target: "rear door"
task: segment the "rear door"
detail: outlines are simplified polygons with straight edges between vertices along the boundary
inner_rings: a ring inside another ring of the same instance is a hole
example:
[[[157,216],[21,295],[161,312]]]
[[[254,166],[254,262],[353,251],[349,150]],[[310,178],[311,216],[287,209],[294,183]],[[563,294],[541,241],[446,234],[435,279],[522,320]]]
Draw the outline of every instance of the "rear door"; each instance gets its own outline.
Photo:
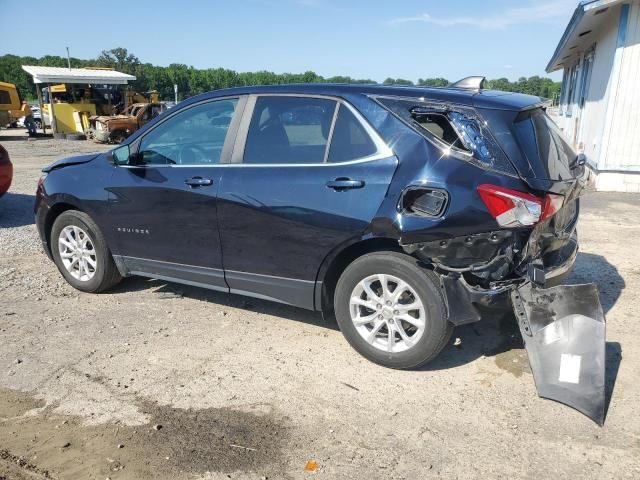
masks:
[[[114,236],[117,240],[115,253],[131,273],[149,275],[157,278],[178,279],[192,283],[227,290],[222,267],[222,256],[216,216],[217,198],[222,164],[230,159],[230,150],[245,98],[238,97],[205,101],[181,109],[157,125],[131,145],[131,154],[125,165],[116,166],[109,190],[110,218]]]
[[[238,135],[231,165],[225,166],[218,195],[218,214],[226,280],[232,292],[249,294],[307,308],[314,308],[314,287],[320,264],[331,251],[354,238],[360,238],[374,217],[386,193],[398,161],[373,130],[352,107],[338,99],[312,96],[263,95],[250,97]]]

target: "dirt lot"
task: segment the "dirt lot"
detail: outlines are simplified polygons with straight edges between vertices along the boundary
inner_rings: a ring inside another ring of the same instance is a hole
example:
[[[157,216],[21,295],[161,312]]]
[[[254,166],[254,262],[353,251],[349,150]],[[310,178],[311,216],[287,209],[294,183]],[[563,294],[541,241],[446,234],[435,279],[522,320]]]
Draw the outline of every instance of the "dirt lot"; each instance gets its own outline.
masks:
[[[88,142],[25,140],[22,133],[2,131],[0,141],[11,155],[16,170],[11,191],[0,200],[0,479],[80,478],[113,479],[328,478],[383,479],[453,478],[640,478],[640,431],[638,366],[640,362],[640,270],[635,253],[640,235],[640,197],[627,194],[593,194],[584,200],[580,227],[582,249],[571,282],[597,281],[608,320],[607,345],[609,412],[603,429],[570,408],[538,398],[514,323],[488,319],[456,330],[459,346],[450,345],[434,363],[419,372],[392,371],[371,364],[352,351],[333,323],[325,323],[318,314],[285,306],[158,281],[130,278],[106,295],[82,294],[69,287],[39,248],[31,208],[39,168],[62,156],[104,148]]]

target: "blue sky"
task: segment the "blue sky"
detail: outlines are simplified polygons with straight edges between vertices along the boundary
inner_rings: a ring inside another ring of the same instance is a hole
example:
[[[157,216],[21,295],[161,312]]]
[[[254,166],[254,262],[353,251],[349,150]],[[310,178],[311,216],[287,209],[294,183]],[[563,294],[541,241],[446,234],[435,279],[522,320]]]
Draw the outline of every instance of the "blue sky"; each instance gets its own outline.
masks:
[[[222,2],[213,0],[135,1],[110,0],[103,2],[68,0],[60,3],[19,0],[0,0],[0,31],[2,35],[0,53],[37,56],[48,54],[66,55],[65,47],[70,46],[71,55],[80,58],[94,58],[104,49],[125,46],[143,61],[159,65],[182,63],[200,68],[223,67],[239,71],[268,70],[280,73],[312,70],[324,76],[345,75],[382,81],[388,76],[411,79],[441,76],[453,80],[478,73],[490,78],[505,77],[513,80],[521,76],[546,75],[544,69],[576,5],[578,0],[385,0],[239,0]]]

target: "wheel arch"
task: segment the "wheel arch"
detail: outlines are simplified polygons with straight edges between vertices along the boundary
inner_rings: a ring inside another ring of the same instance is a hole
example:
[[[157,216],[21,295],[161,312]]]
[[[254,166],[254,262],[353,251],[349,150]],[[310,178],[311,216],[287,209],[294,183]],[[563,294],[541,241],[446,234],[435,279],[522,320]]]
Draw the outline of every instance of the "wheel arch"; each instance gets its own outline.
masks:
[[[320,267],[317,278],[314,302],[315,309],[321,311],[325,317],[333,312],[333,298],[337,282],[344,269],[351,263],[358,258],[368,253],[384,251],[389,251],[403,253],[397,239],[386,237],[374,237],[356,241],[335,250],[327,256]]]
[[[48,251],[46,253],[51,257],[52,253],[51,246],[51,233],[54,222],[64,212],[71,210],[79,211],[85,213],[78,205],[67,201],[62,201],[56,203],[49,208],[44,219],[43,227],[43,231],[45,238],[46,247]]]

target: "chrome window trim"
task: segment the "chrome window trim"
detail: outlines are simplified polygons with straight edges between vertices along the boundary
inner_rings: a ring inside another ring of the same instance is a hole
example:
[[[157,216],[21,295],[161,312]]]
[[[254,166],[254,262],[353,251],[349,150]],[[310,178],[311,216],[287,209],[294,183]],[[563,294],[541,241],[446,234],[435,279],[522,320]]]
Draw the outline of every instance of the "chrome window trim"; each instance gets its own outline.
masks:
[[[316,94],[282,93],[260,93],[258,94],[251,94],[245,110],[245,116],[250,117],[247,123],[249,123],[253,115],[253,108],[249,108],[251,97],[270,97],[285,97],[308,98],[315,98],[333,100],[339,105],[343,105],[351,111],[357,120],[363,127],[373,142],[376,147],[376,152],[371,155],[343,162],[327,162],[327,156],[325,156],[325,161],[321,163],[296,163],[252,164],[240,163],[234,166],[266,168],[267,167],[323,167],[337,165],[348,165],[362,163],[387,158],[393,157],[394,153],[390,147],[384,142],[378,133],[361,114],[348,102],[340,97],[330,95]],[[334,115],[330,132],[330,137],[327,142],[327,153],[330,147],[335,123],[338,115]],[[244,155],[244,142],[243,142],[241,155]],[[245,142],[247,130],[244,131],[245,135],[240,135],[237,137],[244,136]]]
[[[221,101],[235,99],[237,100],[236,108],[232,120],[229,125],[221,151],[221,156],[221,160],[224,158],[222,154],[226,152],[226,147],[229,139],[228,138],[230,131],[237,126],[235,118],[242,119],[246,108],[249,95],[245,94],[235,95],[227,95],[204,99],[196,102],[183,108],[178,109],[169,113],[166,118],[159,122],[146,132],[132,142],[128,144],[131,153],[132,146],[136,153],[137,153],[143,140],[157,128],[173,118],[190,109],[206,104]],[[119,168],[156,168],[177,166],[173,164],[123,165],[114,163],[114,167]],[[196,168],[215,165],[195,165],[181,165],[181,167],[189,167]],[[220,162],[214,166],[229,164]],[[114,149],[107,152],[111,155]],[[234,134],[237,135],[238,131],[237,127]],[[233,161],[231,157],[228,161]]]
[[[349,161],[332,163],[318,163],[296,164],[280,163],[282,164],[253,164],[231,163],[222,164],[200,165],[178,165],[164,164],[141,166],[132,166],[122,165],[117,168],[178,168],[225,168],[229,167],[233,168],[248,167],[255,167],[259,168],[272,167],[324,167],[359,164],[394,157],[393,153],[388,155],[377,153],[372,155]]]
[[[328,159],[333,138],[334,131],[341,104],[338,102],[336,102],[328,135],[327,143],[325,147],[325,150],[323,158],[323,163],[328,163]]]
[[[230,163],[224,163],[205,165],[191,165],[161,164],[136,166],[124,165],[118,165],[118,168],[206,168],[233,167],[250,167],[265,168],[274,167],[278,168],[287,167],[327,167],[345,165],[352,165],[390,158],[395,156],[394,152],[384,141],[378,133],[355,107],[342,98],[330,95],[286,93],[262,93],[258,94],[247,94],[247,99],[237,131]],[[246,133],[250,124],[257,98],[263,96],[272,97],[278,96],[329,99],[337,102],[336,107],[343,106],[349,109],[356,119],[360,123],[376,146],[376,152],[370,155],[343,162],[328,162],[328,153],[330,148],[339,109],[336,109],[330,130],[325,155],[325,161],[321,163],[294,163],[260,164],[246,164],[242,162],[246,140]],[[237,95],[210,99],[193,105],[193,106],[213,100],[221,100],[240,97]]]

